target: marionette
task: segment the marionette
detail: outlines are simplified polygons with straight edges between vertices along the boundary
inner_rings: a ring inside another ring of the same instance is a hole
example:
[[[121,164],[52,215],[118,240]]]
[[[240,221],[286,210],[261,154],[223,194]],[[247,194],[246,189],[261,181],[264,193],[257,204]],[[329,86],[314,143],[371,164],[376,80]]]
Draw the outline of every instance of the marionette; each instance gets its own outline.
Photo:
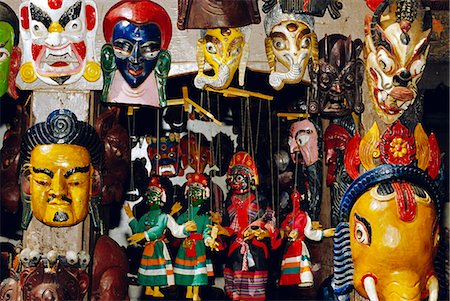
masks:
[[[178,20],[177,25],[180,30],[189,29],[200,29],[219,28],[240,27],[252,24],[258,24],[261,20],[258,7],[257,0],[235,1],[196,0],[178,0]]]
[[[302,196],[295,188],[291,196],[292,210],[281,224],[281,230],[286,236],[288,241],[281,265],[281,275],[279,285],[297,285],[301,287],[309,287],[313,286],[313,278],[310,255],[305,241],[305,237],[311,240],[320,241],[324,237],[330,237],[334,235],[334,229],[318,230],[320,229],[313,229],[312,222],[307,212],[303,211],[301,207]]]
[[[181,149],[182,153],[181,158],[182,158],[183,166],[185,169],[189,166],[194,169],[196,173],[203,173],[207,165],[212,165],[212,161],[210,148],[209,143],[206,139],[204,135],[200,133],[189,132],[189,134],[183,137],[180,142]]]
[[[118,203],[122,201],[126,184],[128,180],[130,170],[131,153],[129,143],[130,139],[127,130],[119,124],[119,116],[120,112],[119,108],[114,107],[101,114],[96,120],[95,125],[96,131],[103,143],[104,147],[104,152],[102,168],[102,204]]]
[[[104,83],[102,97],[102,101],[110,103],[118,103],[162,107],[166,105],[166,84],[170,67],[171,57],[167,49],[172,35],[172,28],[169,16],[163,7],[149,0],[134,1],[130,0],[124,0],[117,3],[106,13],[103,24],[103,31],[106,42],[102,49],[101,63],[104,76]]]
[[[16,82],[16,76],[19,70],[21,58],[21,51],[18,47],[19,39],[19,21],[14,11],[4,2],[0,2],[0,98],[7,92],[13,98],[17,100],[18,96],[15,84]]]
[[[96,227],[98,226],[99,178],[98,174],[102,152],[102,144],[93,127],[86,122],[78,121],[74,113],[68,110],[62,109],[51,112],[45,122],[38,123],[28,129],[22,139],[21,148],[21,186],[23,209],[22,227],[27,228],[32,216],[46,225],[56,227],[66,227],[75,225],[83,221],[90,210]]]
[[[146,137],[148,144],[147,151],[148,157],[151,163],[151,174],[161,175],[167,177],[173,177],[179,175],[183,175],[184,171],[181,167],[181,158],[180,135],[179,133],[171,133],[166,137],[162,137],[158,138],[150,136]]]
[[[294,180],[302,193],[305,195],[309,203],[307,211],[310,216],[313,220],[319,220],[321,206],[322,182],[321,184],[322,174],[321,152],[319,150],[321,147],[320,127],[316,126],[310,119],[303,119],[292,123],[289,130],[289,144],[291,157],[295,165]]]
[[[270,248],[270,242],[275,234],[275,218],[272,210],[259,202],[256,191],[259,180],[256,165],[253,159],[248,153],[241,151],[234,154],[229,165],[227,176],[227,184],[230,188],[229,194],[226,201],[227,207],[223,217],[217,213],[212,216],[212,220],[217,228],[218,234],[229,237],[228,250],[228,256],[224,271],[226,294],[233,300],[266,300],[265,288],[268,278],[268,256]]]
[[[202,35],[197,44],[197,55],[198,73],[194,80],[194,84],[199,90],[208,87],[219,90],[228,88],[232,80],[237,69],[239,68],[239,85],[243,86],[249,51],[250,27],[230,28],[225,28],[214,28],[206,30]],[[204,73],[205,60],[213,68],[214,76],[209,76]]]
[[[418,84],[424,71],[429,49],[429,39],[431,32],[432,17],[429,9],[424,11],[418,8],[418,1],[394,1],[392,4],[387,0],[378,5],[373,16],[366,16],[364,54],[366,66],[366,74],[370,97],[376,112],[383,122],[390,124],[399,118],[413,103],[419,95]]]
[[[130,244],[134,244],[145,239],[145,246],[141,260],[137,278],[138,284],[145,286],[145,294],[155,297],[164,297],[163,293],[160,291],[160,287],[174,285],[174,272],[170,255],[167,247],[164,241],[164,233],[166,228],[170,229],[173,236],[180,238],[186,237],[188,232],[192,230],[195,226],[192,222],[182,225],[178,225],[172,217],[172,216],[161,211],[167,202],[166,187],[163,185],[164,181],[160,176],[153,176],[150,180],[147,190],[144,197],[148,207],[148,212],[137,220],[128,204],[124,205],[125,212],[130,219],[129,225],[132,230],[133,234],[129,239]],[[165,185],[168,185],[167,180]]]
[[[428,300],[438,300],[438,278],[433,264],[439,239],[439,227],[441,192],[436,184],[440,167],[440,152],[434,135],[427,136],[420,123],[412,131],[400,122],[396,120],[381,136],[376,122],[361,140],[356,134],[348,144],[345,156],[346,167],[354,180],[343,195],[339,212],[339,223],[336,228],[334,253],[335,261],[333,286],[337,294],[347,294],[353,287],[363,296],[372,300],[391,300],[393,296],[411,296],[410,299],[428,298]],[[360,163],[366,171],[360,175],[357,168]],[[351,160],[346,157],[357,157],[358,161]]]
[[[359,57],[363,47],[361,39],[352,40],[351,36],[347,37],[339,34],[326,35],[319,43],[319,68],[317,73],[311,72],[312,76],[312,90],[308,99],[308,111],[313,114],[320,113],[322,116],[330,118],[348,115],[354,112],[359,114],[363,112],[364,106],[362,102],[362,86],[364,74],[364,66],[363,62]]]
[[[20,28],[24,54],[22,60],[22,65],[20,69],[20,77],[22,81],[29,84],[34,82],[38,79],[47,84],[55,86],[68,85],[77,82],[83,77],[88,82],[95,82],[101,78],[101,70],[99,65],[95,60],[95,37],[98,24],[98,18],[95,0],[63,0],[59,1],[37,0],[26,0],[20,6]]]
[[[265,45],[266,53],[270,69],[269,79],[269,83],[274,89],[279,90],[283,88],[285,84],[296,84],[304,80],[304,76],[309,64],[311,64],[311,72],[317,72],[318,68],[318,48],[317,37],[314,31],[314,18],[309,15],[296,13],[286,14],[282,12],[280,5],[275,4],[267,14],[264,23],[265,32],[267,36],[265,40]],[[277,64],[281,64],[288,70],[284,72],[278,71]]]
[[[195,229],[190,230],[188,236],[181,245],[176,256],[174,269],[176,285],[187,286],[186,299],[200,300],[199,286],[208,285],[208,276],[213,276],[213,272],[211,260],[206,257],[206,245],[213,250],[217,249],[218,244],[210,234],[210,228],[206,226],[212,224],[206,209],[210,195],[209,181],[204,174],[197,173],[187,174],[187,181],[185,190],[185,194],[189,203],[187,210],[178,217],[177,221],[179,224],[189,221],[195,223]]]

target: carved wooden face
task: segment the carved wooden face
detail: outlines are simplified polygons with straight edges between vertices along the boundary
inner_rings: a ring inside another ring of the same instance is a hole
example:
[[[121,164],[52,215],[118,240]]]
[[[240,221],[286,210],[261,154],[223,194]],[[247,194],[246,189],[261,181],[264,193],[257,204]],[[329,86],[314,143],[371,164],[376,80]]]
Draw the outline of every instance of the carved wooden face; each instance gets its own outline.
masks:
[[[203,70],[204,66],[204,60],[212,66],[214,72],[214,76],[207,76],[200,72],[195,79],[194,83],[197,88],[202,89],[206,85],[216,89],[223,89],[228,87],[232,80],[239,66],[244,48],[245,40],[243,34],[239,28],[216,28],[214,29],[208,29],[204,37],[199,40],[197,52],[203,55],[204,59],[199,65],[199,70]]]
[[[156,140],[149,145],[147,150],[149,159],[150,159],[152,167],[152,173],[157,175],[170,177],[177,176],[180,171],[181,149],[178,141],[172,140],[162,139],[159,143],[159,148],[158,150]]]
[[[316,128],[310,120],[306,119],[304,120],[298,121],[292,124],[290,128],[290,134],[288,144],[289,142],[291,156],[293,161],[297,163],[296,153],[300,152],[304,161],[307,166],[309,166],[318,160],[319,156],[318,149],[318,134]]]
[[[362,194],[357,200],[350,214],[350,241],[354,267],[354,284],[357,291],[367,299],[368,284],[364,285],[364,279],[372,276],[375,280],[375,287],[379,300],[421,300],[428,289],[427,284],[430,275],[434,275],[433,259],[439,236],[439,230],[436,211],[429,194],[419,186],[405,182],[393,182],[377,185]]]
[[[34,216],[40,221],[47,225],[56,227],[71,226],[83,221],[88,213],[91,194],[93,170],[89,153],[86,148],[75,145],[54,144],[52,145],[40,145],[34,148],[31,153],[30,163],[31,175],[30,181],[31,201],[31,206]]]
[[[362,85],[364,73],[364,66],[362,60],[357,58],[362,50],[362,42],[358,39],[352,42],[351,37],[347,37],[340,35],[330,35],[319,41],[319,68],[317,76],[318,89],[316,105],[322,115],[333,117],[347,115],[354,111],[361,113],[363,108],[362,101]]]
[[[303,22],[294,20],[287,20],[279,23],[272,27],[270,33],[266,39],[266,53],[271,69],[271,73],[269,77],[269,84],[277,90],[282,88],[285,83],[292,84],[301,82],[303,78],[308,65],[309,59],[314,56],[317,61],[317,36],[307,24]],[[275,72],[276,68],[276,61],[287,67],[287,72]]]
[[[20,14],[21,20],[20,27],[24,48],[23,64],[20,73],[23,81],[29,83],[34,82],[37,78],[50,85],[70,84],[76,82],[83,76],[89,81],[97,81],[100,76],[100,67],[94,62],[95,36],[97,25],[97,10],[95,2],[90,0],[30,0],[22,3],[20,7]]]
[[[383,21],[377,23],[374,17],[366,20],[366,33],[365,54],[366,62],[367,80],[372,101],[376,112],[381,119],[388,124],[392,123],[400,117],[416,99],[418,94],[418,90],[417,86],[422,76],[425,66],[429,48],[428,39],[431,29],[423,30],[422,18],[419,17],[412,23],[408,33],[409,39],[407,44],[405,41],[401,23],[396,22],[396,17],[394,13],[383,16]]]

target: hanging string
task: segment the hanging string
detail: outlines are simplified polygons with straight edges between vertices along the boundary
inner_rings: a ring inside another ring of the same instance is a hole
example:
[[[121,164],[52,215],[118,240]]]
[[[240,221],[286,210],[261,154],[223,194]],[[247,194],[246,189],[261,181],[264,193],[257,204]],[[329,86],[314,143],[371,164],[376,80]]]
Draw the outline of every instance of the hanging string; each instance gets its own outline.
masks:
[[[272,119],[271,106],[270,101],[267,101],[268,107],[269,130],[269,144],[270,168],[271,182],[273,185],[274,179],[273,156],[273,151],[272,147],[273,143],[272,130]],[[275,192],[272,185],[271,187],[272,206],[272,210],[276,210],[275,207]]]
[[[262,108],[261,99],[258,99],[258,111],[257,124],[256,128],[257,130],[257,134],[255,140],[256,140],[255,144],[255,148],[256,152],[258,151],[259,141],[260,124],[261,116],[261,110]]]
[[[277,226],[278,229],[280,225],[280,204],[279,200],[280,196],[280,182],[278,177],[280,174],[280,165],[278,161],[277,164],[277,171],[276,190],[278,202],[278,206],[276,212],[277,216],[276,220]],[[281,136],[280,127],[280,117],[277,116],[277,153],[279,156],[280,152],[280,139],[281,141],[280,134]]]
[[[128,113],[127,120],[127,127],[130,133],[129,138],[129,143],[131,147],[132,143],[132,140],[135,135],[135,121],[134,110],[133,110],[131,115],[129,114]],[[130,160],[130,176],[129,191],[133,191],[135,190],[134,181],[134,171],[133,162],[134,161]]]
[[[161,110],[157,109],[157,135],[156,143],[157,155],[158,157],[156,161],[155,159],[156,165],[156,173],[159,177],[160,176],[159,167],[159,160],[161,159],[160,150],[160,111]]]
[[[211,142],[209,146],[210,148],[210,157],[211,163],[210,167],[214,165],[212,161],[214,160],[214,148],[212,130],[212,123],[210,120],[210,125],[209,130],[210,128]],[[209,186],[210,190],[209,204],[209,208],[212,212],[213,210],[213,184],[212,179],[210,176]],[[211,111],[211,102],[210,93],[208,90],[206,95],[207,101],[207,108],[210,113]],[[199,162],[200,160],[200,155],[199,157]]]

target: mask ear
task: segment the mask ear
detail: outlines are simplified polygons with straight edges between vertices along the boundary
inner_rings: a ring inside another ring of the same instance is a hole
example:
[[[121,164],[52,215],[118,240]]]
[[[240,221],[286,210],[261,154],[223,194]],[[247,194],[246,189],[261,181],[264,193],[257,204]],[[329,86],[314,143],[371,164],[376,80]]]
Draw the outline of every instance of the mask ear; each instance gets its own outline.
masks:
[[[266,54],[271,73],[276,71],[276,66],[275,57],[272,46],[271,41],[272,40],[268,37],[266,37],[265,40],[265,46]]]
[[[30,168],[31,170],[31,166],[28,162],[22,166],[19,181],[21,194],[22,206],[23,206],[22,213],[22,217],[21,226],[23,229],[27,229],[32,217],[31,202],[31,192],[30,187],[31,173]]]
[[[205,58],[203,51],[203,45],[205,42],[205,40],[203,39],[199,39],[197,43],[197,49],[196,56],[198,68],[198,76],[202,76],[204,72]]]

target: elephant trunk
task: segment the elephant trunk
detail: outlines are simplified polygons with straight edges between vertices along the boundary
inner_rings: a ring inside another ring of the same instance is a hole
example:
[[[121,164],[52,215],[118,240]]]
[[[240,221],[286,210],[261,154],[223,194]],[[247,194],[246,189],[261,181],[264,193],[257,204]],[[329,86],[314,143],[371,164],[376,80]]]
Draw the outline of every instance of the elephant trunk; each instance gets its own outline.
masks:
[[[221,64],[219,67],[217,74],[213,76],[207,76],[203,74],[199,74],[195,77],[194,82],[195,87],[199,89],[203,89],[206,85],[217,89],[224,88],[225,84],[229,81],[230,77],[230,69],[228,65]]]

